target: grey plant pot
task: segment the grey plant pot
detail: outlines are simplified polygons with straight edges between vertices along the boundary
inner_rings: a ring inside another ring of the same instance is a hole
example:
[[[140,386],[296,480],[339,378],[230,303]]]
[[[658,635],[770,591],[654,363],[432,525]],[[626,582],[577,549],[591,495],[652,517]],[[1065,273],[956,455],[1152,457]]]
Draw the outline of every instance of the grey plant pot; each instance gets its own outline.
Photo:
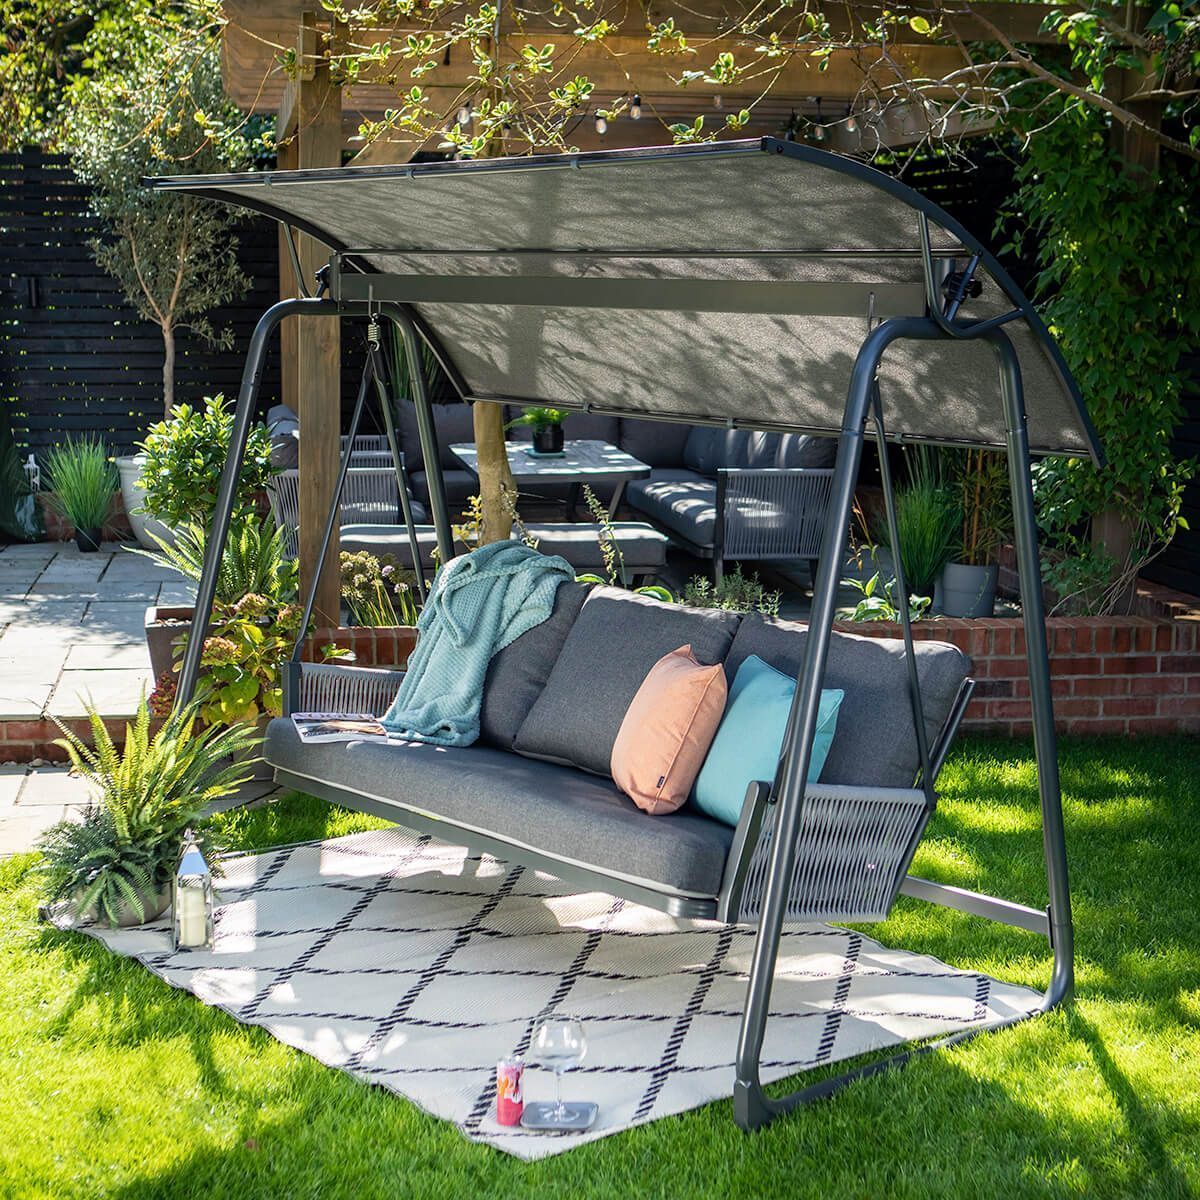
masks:
[[[152,675],[156,682],[165,671],[174,671],[174,646],[179,639],[190,632],[194,615],[194,606],[155,606],[147,607],[145,615],[145,633],[151,665]]]
[[[156,895],[143,895],[144,911],[141,915],[126,902],[122,902],[118,909],[118,919],[115,924],[100,916],[94,909],[76,914],[78,919],[91,922],[97,922],[112,928],[129,928],[153,922],[169,908],[171,903],[171,888],[169,883]]]
[[[951,617],[978,618],[993,616],[998,577],[998,564],[979,566],[957,563],[948,563],[939,582],[934,605],[945,615]]]

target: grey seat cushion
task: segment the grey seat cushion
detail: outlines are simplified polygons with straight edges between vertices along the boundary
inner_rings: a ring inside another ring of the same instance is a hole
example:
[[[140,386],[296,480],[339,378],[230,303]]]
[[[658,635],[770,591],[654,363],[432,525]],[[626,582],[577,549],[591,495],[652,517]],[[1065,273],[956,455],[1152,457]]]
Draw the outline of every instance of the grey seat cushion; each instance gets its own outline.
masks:
[[[592,523],[533,523],[525,525],[527,532],[537,540],[541,553],[563,556],[576,570],[599,570],[605,565],[597,526]],[[628,572],[648,573],[662,566],[666,560],[667,537],[649,525],[639,522],[614,522],[611,526]]]
[[[697,660],[709,665],[723,661],[731,647],[740,617],[733,613],[668,604],[616,588],[598,586],[589,594],[538,699],[521,726],[513,745],[517,752],[576,766],[608,776],[612,747],[629,705],[651,668],[661,657],[689,643]]]
[[[618,446],[634,457],[654,468],[665,467],[679,468],[684,465],[683,452],[691,427],[684,423],[621,418]]]
[[[492,657],[484,682],[480,716],[480,741],[510,750],[521,724],[543,689],[566,639],[592,585],[565,581],[557,588],[551,617],[529,630]]]
[[[702,547],[712,547],[716,516],[716,482],[687,468],[657,468],[647,479],[631,481],[626,494],[626,501],[630,507],[645,514],[663,527]]]
[[[270,457],[271,465],[280,470],[297,468],[299,458],[299,420],[297,414],[288,405],[278,404],[268,409],[267,420],[270,439]]]
[[[700,814],[683,812],[660,818],[644,814],[610,782],[569,768],[529,760],[489,746],[450,748],[414,743],[370,742],[301,745],[289,719],[275,719],[268,728],[263,754],[269,764],[396,805],[396,821],[403,825],[406,806],[572,863],[613,872],[663,891],[713,897],[718,893],[733,830]],[[444,835],[451,842],[460,837],[452,827]]]
[[[845,690],[831,749],[821,776],[823,782],[848,785],[911,787],[919,767],[919,758],[913,722],[903,641],[895,639],[872,638],[836,632],[832,636],[823,686]],[[796,677],[801,669],[808,626],[752,614],[743,618],[726,661],[727,677],[732,681],[739,666],[751,654],[786,673]],[[958,690],[971,668],[970,659],[953,645],[919,640],[915,646],[927,734],[932,744],[946,720]]]
[[[341,550],[353,553],[366,552],[379,556],[387,554],[393,555],[402,566],[412,567],[412,555],[405,525],[360,523],[344,525],[339,532]],[[416,530],[422,562],[428,571],[434,566],[433,551],[436,547],[436,533],[431,525],[418,525]]]

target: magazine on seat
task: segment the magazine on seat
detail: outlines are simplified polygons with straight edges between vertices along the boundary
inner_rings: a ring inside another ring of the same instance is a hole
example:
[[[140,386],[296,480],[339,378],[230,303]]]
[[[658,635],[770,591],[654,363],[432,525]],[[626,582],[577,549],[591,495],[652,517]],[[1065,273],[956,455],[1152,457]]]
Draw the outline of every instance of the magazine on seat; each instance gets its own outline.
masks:
[[[294,713],[291,719],[302,743],[311,744],[330,742],[370,740],[387,741],[387,732],[377,717],[369,714],[317,713]]]

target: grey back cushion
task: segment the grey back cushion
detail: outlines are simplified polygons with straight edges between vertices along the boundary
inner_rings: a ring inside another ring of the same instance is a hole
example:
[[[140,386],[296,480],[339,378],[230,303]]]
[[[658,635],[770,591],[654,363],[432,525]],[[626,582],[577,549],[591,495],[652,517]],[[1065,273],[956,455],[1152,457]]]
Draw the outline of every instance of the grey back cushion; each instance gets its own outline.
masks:
[[[737,614],[673,605],[611,587],[597,586],[587,597],[542,691],[523,723],[512,746],[521,754],[576,766],[600,775],[609,775],[612,746],[631,701],[655,663],[665,655],[688,643],[699,662],[709,665],[723,661],[729,651],[740,619]]]
[[[743,429],[735,430],[701,427],[694,427],[688,437],[683,454],[685,465],[693,471],[712,476],[721,468],[764,469],[832,466],[836,453],[837,439]]]
[[[692,428],[684,423],[621,418],[619,444],[621,448],[634,457],[654,468],[670,467],[675,469],[684,465],[684,447]]]
[[[462,463],[449,450],[450,444],[474,441],[472,405],[464,403],[442,404],[432,405],[439,446],[439,457],[443,468],[462,469]],[[414,406],[412,402],[401,399],[397,406],[399,410],[399,432],[407,469],[411,472],[423,470],[424,464]]]
[[[780,468],[828,468],[834,465],[838,443],[837,439],[829,437],[816,437],[798,434],[777,434],[778,443],[776,461],[765,465],[776,466]]]
[[[821,774],[821,782],[848,785],[911,787],[918,769],[919,759],[902,640],[871,638],[837,632],[832,635],[823,687],[845,690],[830,753]],[[755,655],[785,674],[799,676],[807,637],[807,625],[750,614],[742,620],[725,665],[730,682],[747,656]],[[963,652],[949,644],[919,641],[915,647],[926,729],[931,745],[946,721],[961,683],[970,674],[971,662]]]
[[[484,682],[480,718],[480,742],[511,750],[519,728],[543,689],[592,585],[564,581],[557,590],[551,616],[512,642],[492,657]]]

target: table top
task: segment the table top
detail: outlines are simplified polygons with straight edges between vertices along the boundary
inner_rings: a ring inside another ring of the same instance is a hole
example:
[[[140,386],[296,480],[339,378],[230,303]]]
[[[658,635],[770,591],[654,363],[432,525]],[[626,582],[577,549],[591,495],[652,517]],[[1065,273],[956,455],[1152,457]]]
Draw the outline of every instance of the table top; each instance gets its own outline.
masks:
[[[515,481],[556,480],[563,482],[582,481],[627,480],[647,477],[651,471],[649,466],[615,446],[599,440],[566,440],[562,455],[539,455],[533,452],[531,443],[510,441],[506,443],[511,470]],[[450,446],[451,451],[469,471],[478,475],[476,446],[472,443],[457,443]]]

